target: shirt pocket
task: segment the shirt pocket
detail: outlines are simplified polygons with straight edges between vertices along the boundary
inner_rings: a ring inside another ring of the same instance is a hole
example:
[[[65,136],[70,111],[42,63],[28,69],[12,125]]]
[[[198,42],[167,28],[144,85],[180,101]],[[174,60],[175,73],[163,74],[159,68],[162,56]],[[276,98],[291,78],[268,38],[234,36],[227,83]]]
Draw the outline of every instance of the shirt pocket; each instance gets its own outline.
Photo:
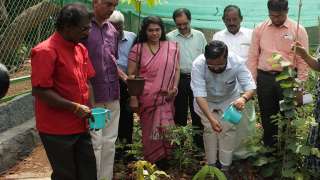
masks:
[[[289,32],[285,33],[282,33],[280,36],[280,40],[277,44],[278,46],[276,47],[285,53],[290,53],[291,51],[291,44],[295,43],[294,42],[294,34]]]
[[[246,58],[247,58],[250,46],[250,43],[241,43],[240,46],[240,56],[244,58]],[[246,60],[248,59],[244,59]]]
[[[235,88],[236,84],[236,79],[230,79],[232,80],[227,80],[225,83],[225,92],[228,93],[232,92]]]

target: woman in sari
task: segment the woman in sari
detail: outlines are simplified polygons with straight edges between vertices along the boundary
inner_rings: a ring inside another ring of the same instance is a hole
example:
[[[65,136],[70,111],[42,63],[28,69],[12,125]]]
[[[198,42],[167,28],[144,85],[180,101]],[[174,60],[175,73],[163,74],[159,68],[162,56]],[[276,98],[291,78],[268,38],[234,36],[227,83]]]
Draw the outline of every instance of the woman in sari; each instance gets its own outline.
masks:
[[[132,78],[136,73],[136,71],[139,71],[139,75],[145,79],[145,83],[143,92],[139,97],[135,96],[131,96],[130,103],[131,108],[136,112],[138,112],[140,117],[140,124],[142,128],[142,136],[144,159],[150,162],[159,164],[160,160],[165,160],[170,154],[170,145],[164,136],[166,129],[166,127],[174,125],[174,99],[177,94],[177,87],[179,79],[179,51],[177,45],[178,43],[166,41],[164,26],[162,20],[158,17],[154,16],[150,16],[143,19],[142,26],[137,38],[136,43],[129,54],[128,71],[128,76]]]

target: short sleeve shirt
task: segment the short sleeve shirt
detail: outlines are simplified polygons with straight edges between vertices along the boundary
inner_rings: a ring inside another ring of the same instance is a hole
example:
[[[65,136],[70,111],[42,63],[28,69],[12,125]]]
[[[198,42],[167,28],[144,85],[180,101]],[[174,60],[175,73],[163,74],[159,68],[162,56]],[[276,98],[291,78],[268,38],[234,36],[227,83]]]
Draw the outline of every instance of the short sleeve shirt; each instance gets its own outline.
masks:
[[[56,92],[57,94],[66,99],[81,104],[88,105],[89,95],[88,80],[96,74],[89,59],[87,49],[80,43],[74,43],[64,40],[62,36],[57,32],[56,32],[46,40],[42,42],[32,49],[31,54],[31,62],[32,68],[31,79],[33,87],[49,88]],[[35,99],[35,106],[36,126],[39,131],[44,133],[62,135],[80,133],[87,131],[87,122],[77,117],[76,115],[69,111],[49,106],[48,104],[36,96]]]

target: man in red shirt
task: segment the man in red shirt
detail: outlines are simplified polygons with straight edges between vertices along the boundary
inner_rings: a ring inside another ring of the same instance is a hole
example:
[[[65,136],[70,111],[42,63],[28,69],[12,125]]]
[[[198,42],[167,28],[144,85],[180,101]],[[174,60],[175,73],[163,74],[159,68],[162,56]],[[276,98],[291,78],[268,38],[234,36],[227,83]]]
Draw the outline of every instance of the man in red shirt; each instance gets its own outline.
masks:
[[[31,55],[32,75],[32,92],[35,97],[35,106],[36,126],[53,170],[52,176],[52,180],[95,180],[97,179],[95,158],[90,135],[88,131],[88,124],[87,120],[91,115],[90,105],[89,101],[91,94],[89,79],[95,75],[95,72],[88,57],[88,53],[86,49],[80,42],[82,39],[87,37],[90,26],[90,16],[85,6],[81,4],[68,4],[61,9],[56,21],[56,32],[46,40],[42,42],[32,49]]]

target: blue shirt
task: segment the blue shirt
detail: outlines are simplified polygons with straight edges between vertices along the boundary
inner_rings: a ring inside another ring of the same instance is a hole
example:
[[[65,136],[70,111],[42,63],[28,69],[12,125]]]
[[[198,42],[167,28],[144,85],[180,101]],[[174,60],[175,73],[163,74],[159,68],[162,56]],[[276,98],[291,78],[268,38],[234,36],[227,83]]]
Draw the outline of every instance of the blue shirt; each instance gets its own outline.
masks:
[[[123,38],[119,41],[118,48],[118,55],[119,57],[117,61],[118,66],[125,72],[127,72],[128,60],[128,55],[135,40],[136,36],[136,34],[132,32],[126,31],[124,31]]]
[[[231,102],[240,97],[240,90],[242,89],[245,91],[253,90],[257,88],[250,72],[247,68],[242,58],[238,56],[231,52],[229,52],[227,61],[227,66],[225,71],[219,74],[211,72],[208,68],[204,55],[198,56],[193,63],[191,75],[191,87],[193,91],[194,97],[205,97],[209,103],[210,102],[219,105],[221,109],[225,109]]]

